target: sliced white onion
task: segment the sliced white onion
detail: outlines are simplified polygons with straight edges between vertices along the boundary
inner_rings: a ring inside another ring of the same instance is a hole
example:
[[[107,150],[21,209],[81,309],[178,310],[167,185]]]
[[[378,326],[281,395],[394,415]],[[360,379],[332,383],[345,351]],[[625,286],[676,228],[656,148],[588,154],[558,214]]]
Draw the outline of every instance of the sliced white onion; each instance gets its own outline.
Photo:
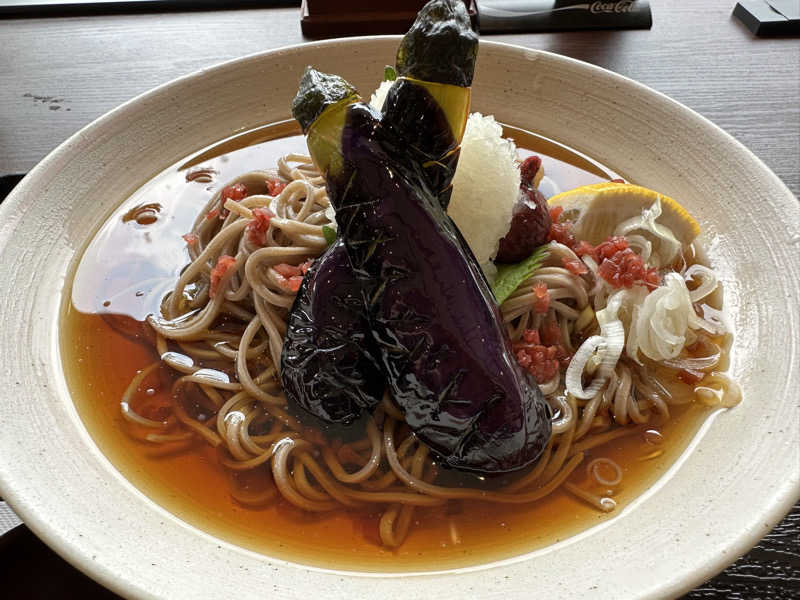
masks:
[[[638,342],[639,336],[638,329],[640,305],[635,305],[632,310],[632,315],[626,341],[626,355],[640,365],[642,364],[638,356],[638,350],[639,346]]]
[[[653,292],[654,295],[652,300],[655,307],[653,317],[651,320],[651,326],[658,339],[664,343],[671,346],[678,345],[682,346],[685,340],[683,333],[687,327],[680,327],[675,318],[675,312],[679,305],[670,302],[671,297],[674,297],[671,290],[667,288],[659,288]],[[676,334],[669,331],[668,326],[680,333]]]
[[[560,377],[558,374],[549,381],[538,385],[543,395],[547,396],[552,394],[556,392],[560,387]]]
[[[634,249],[638,248],[638,252],[644,263],[647,263],[652,253],[652,244],[648,239],[641,235],[633,234],[626,237],[630,246]]]
[[[601,324],[601,335],[588,337],[576,352],[569,364],[566,374],[566,391],[578,399],[591,399],[600,391],[616,365],[623,350],[625,338],[624,328],[620,320],[616,320]],[[597,350],[602,351],[600,365],[592,382],[585,390],[582,384],[582,376],[587,363]]]
[[[605,343],[604,337],[596,335],[588,338],[583,342],[571,359],[565,375],[565,386],[568,393],[577,398],[584,399],[590,399],[595,394],[589,394],[588,391],[583,389],[582,380],[582,375],[587,362],[593,355],[595,351],[603,347]]]
[[[621,290],[612,294],[608,299],[605,308],[604,308],[596,313],[596,319],[601,327],[606,324],[613,321],[618,320],[618,313],[624,301],[628,295],[627,290]]]
[[[624,348],[625,338],[624,326],[620,320],[615,320],[601,326],[601,335],[605,338],[606,344],[606,349],[597,375],[590,389],[597,383],[597,385],[590,397],[593,397],[596,392],[600,390],[602,386],[615,368]]]
[[[689,317],[689,326],[693,329],[702,329],[713,335],[718,335],[726,332],[727,330],[724,325],[707,320],[697,315],[693,310]]]
[[[684,280],[689,281],[696,277],[700,277],[701,283],[699,287],[689,292],[690,297],[692,302],[697,302],[704,298],[715,290],[718,284],[716,274],[709,268],[703,265],[697,264],[693,264],[684,274]]]
[[[625,346],[625,328],[619,316],[619,312],[623,306],[630,303],[638,304],[648,291],[639,285],[629,289],[618,290],[609,297],[605,307],[596,313],[596,318],[600,327],[600,335],[591,337],[584,341],[571,361],[566,374],[567,391],[577,398],[590,399],[600,390],[615,368]],[[600,364],[592,382],[585,390],[582,386],[582,375],[595,350],[602,347]]]
[[[660,241],[660,261],[655,261],[653,266],[660,267],[671,263],[678,254],[681,248],[681,244],[669,228],[663,225],[656,223],[656,219],[662,215],[660,196],[650,207],[642,211],[641,215],[625,220],[617,226],[614,232],[614,236],[624,236],[629,237],[630,232],[640,230],[649,232]]]
[[[637,333],[636,345],[645,356],[657,361],[676,358],[686,343],[686,337],[690,326],[697,319],[685,281],[679,274],[672,272],[665,276],[663,285],[650,293],[644,300],[639,311],[637,311],[635,328]]]
[[[639,305],[648,296],[648,291],[644,286],[636,285],[629,289],[623,289],[615,291],[608,299],[606,305],[602,310],[598,311],[596,317],[600,326],[601,324],[620,319],[619,312],[623,307],[633,307]]]
[[[670,359],[663,361],[663,364],[671,368],[679,370],[682,369],[698,371],[704,371],[713,367],[716,366],[720,359],[720,352],[706,357],[675,359]]]

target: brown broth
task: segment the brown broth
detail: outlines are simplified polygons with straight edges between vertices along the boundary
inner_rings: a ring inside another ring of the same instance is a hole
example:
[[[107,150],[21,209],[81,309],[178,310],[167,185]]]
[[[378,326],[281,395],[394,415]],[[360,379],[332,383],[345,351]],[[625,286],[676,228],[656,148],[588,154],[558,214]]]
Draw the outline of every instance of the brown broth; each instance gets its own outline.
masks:
[[[204,443],[160,447],[137,439],[130,425],[121,418],[119,403],[124,390],[138,370],[159,359],[154,349],[143,337],[137,322],[155,311],[188,259],[182,234],[188,232],[195,217],[218,186],[248,170],[272,168],[281,154],[305,151],[305,144],[292,121],[254,130],[225,141],[160,174],[120,205],[91,241],[76,268],[71,292],[63,309],[61,345],[64,368],[77,409],[93,439],[118,470],[151,499],[191,525],[227,541],[264,554],[313,566],[366,571],[428,571],[468,566],[508,558],[555,543],[620,514],[623,508],[654,485],[687,446],[710,410],[692,403],[673,408],[671,421],[658,428],[665,442],[657,447],[647,442],[641,433],[621,438],[589,452],[587,460],[604,455],[622,465],[624,476],[615,496],[617,509],[606,515],[561,490],[534,504],[517,506],[466,501],[448,509],[417,509],[409,537],[397,551],[381,548],[376,539],[377,514],[342,510],[327,514],[306,514],[281,499],[266,507],[250,508],[230,497],[230,477],[219,464],[216,452]],[[545,194],[616,177],[615,173],[556,143],[509,126],[505,134],[515,139],[524,157],[533,152],[542,157],[547,177],[542,187]],[[583,465],[569,478],[572,483],[587,488],[589,480]],[[153,402],[166,402],[167,391],[153,393]],[[200,176],[187,182],[187,172]],[[677,393],[692,393],[686,386]]]

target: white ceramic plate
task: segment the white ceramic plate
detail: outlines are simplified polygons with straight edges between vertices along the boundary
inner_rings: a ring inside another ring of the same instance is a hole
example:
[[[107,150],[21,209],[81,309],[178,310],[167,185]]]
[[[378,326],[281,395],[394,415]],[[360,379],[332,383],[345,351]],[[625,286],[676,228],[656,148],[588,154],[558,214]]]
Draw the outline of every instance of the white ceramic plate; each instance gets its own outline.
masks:
[[[744,390],[744,402],[706,425],[677,465],[649,492],[610,521],[560,544],[502,563],[456,571],[408,576],[342,573],[303,567],[246,551],[196,530],[166,512],[125,481],[94,445],[71,402],[59,364],[57,313],[69,263],[113,208],[149,178],[173,162],[236,132],[288,118],[298,78],[307,63],[342,75],[363,90],[371,90],[384,64],[392,64],[398,38],[363,38],[315,43],[254,55],[184,77],[134,99],[91,124],[56,149],[29,174],[0,208],[0,351],[3,397],[0,407],[0,490],[33,531],[70,562],[119,594],[138,597],[193,598],[232,597],[341,598],[493,597],[497,598],[566,597],[628,598],[675,596],[707,579],[748,549],[774,526],[798,498],[798,383],[800,248],[797,199],[757,158],[720,129],[683,106],[643,86],[607,71],[557,55],[482,41],[472,109],[494,114],[498,120],[545,135],[585,153],[630,179],[679,199],[701,221],[713,264],[721,272],[736,334],[733,369]]]

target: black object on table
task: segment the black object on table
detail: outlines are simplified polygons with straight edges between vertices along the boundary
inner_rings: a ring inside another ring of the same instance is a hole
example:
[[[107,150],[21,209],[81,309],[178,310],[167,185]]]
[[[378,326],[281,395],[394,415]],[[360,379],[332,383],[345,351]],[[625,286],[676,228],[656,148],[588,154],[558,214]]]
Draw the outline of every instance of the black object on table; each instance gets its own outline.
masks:
[[[10,175],[0,176],[0,203],[7,196],[16,185],[24,176],[20,174],[12,174]]]
[[[621,29],[649,29],[652,25],[652,16],[648,0],[627,0],[612,2],[584,2],[580,0],[464,0],[474,27],[484,34],[493,33],[541,32],[576,30]],[[396,0],[391,3],[377,3],[370,0],[303,0],[301,10],[301,26],[304,35],[316,38],[350,35],[406,33],[425,0]]]
[[[631,0],[623,2],[580,2],[576,0],[479,0],[477,4],[479,28],[482,33],[536,32],[609,29],[650,29],[652,25],[652,16],[648,0]]]
[[[759,37],[789,35],[800,35],[800,1],[796,0],[741,0],[735,7],[733,13],[752,33]]]
[[[86,14],[104,14],[134,12],[176,11],[251,8],[259,8],[299,6],[300,0],[227,0],[223,2],[216,0],[7,0],[0,3],[0,17],[33,17]]]
[[[34,600],[57,599],[61,600],[80,599],[114,600],[120,597],[104,588],[73,567],[45,545],[24,525],[19,525],[0,537],[0,588],[3,592],[3,597],[12,600]]]

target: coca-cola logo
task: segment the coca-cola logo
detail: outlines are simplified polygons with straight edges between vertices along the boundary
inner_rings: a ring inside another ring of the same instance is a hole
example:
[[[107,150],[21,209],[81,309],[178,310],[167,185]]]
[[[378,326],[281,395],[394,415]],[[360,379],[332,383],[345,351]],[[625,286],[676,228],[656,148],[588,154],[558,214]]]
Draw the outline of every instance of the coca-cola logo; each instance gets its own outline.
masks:
[[[605,13],[624,13],[633,12],[633,8],[634,0],[621,0],[616,2],[608,2],[594,1],[589,7],[590,12],[594,14]]]
[[[498,19],[504,19],[524,17],[534,17],[541,15],[571,11],[585,11],[594,14],[637,14],[637,8],[641,7],[641,15],[649,15],[649,10],[646,3],[640,3],[638,7],[635,0],[599,1],[578,3],[565,6],[557,6],[544,10],[529,12],[524,12],[518,9],[506,8],[497,8],[481,4],[480,13],[482,17],[490,17]],[[537,8],[541,5],[550,4],[544,2],[538,3],[532,2]],[[524,5],[529,3],[520,2]]]

